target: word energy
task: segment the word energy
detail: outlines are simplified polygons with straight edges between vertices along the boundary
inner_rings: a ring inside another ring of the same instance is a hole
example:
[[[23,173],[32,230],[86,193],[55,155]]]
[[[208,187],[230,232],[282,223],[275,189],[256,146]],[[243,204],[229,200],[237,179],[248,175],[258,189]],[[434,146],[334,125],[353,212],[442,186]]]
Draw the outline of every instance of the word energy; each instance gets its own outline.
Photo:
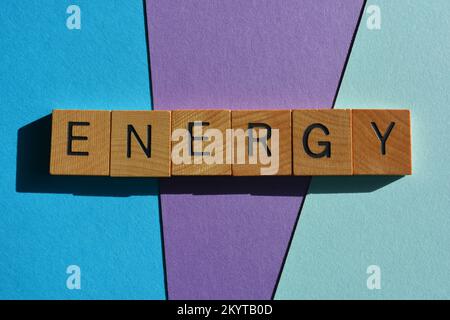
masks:
[[[50,173],[56,175],[92,175],[122,177],[162,177],[196,175],[231,175],[235,176],[286,175],[308,176],[319,175],[408,175],[412,173],[411,158],[411,131],[409,110],[314,110],[251,110],[247,111],[213,110],[133,111],[104,111],[54,110],[52,116]]]

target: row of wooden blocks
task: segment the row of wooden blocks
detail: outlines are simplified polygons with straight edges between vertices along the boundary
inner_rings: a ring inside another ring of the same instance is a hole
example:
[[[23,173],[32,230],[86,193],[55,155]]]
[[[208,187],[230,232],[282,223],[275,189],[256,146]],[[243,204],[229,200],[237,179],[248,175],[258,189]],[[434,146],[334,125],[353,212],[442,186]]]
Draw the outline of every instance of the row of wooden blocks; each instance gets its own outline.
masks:
[[[137,111],[106,111],[54,110],[52,116],[52,127],[50,173],[54,175],[90,175],[124,177],[159,177],[205,175],[255,176],[264,175],[411,175],[411,134],[409,110],[325,110],[313,109],[309,110],[251,110],[245,111],[211,110]]]

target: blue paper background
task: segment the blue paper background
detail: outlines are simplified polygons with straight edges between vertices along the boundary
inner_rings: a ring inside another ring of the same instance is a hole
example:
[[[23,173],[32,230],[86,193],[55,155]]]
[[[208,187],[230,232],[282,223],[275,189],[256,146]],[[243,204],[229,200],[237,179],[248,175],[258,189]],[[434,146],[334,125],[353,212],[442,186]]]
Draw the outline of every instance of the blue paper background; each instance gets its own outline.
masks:
[[[0,9],[0,126],[2,135],[0,157],[0,299],[35,299],[122,298],[163,299],[165,295],[156,181],[150,180],[83,178],[45,179],[26,170],[18,172],[16,168],[39,167],[46,156],[45,144],[48,140],[48,116],[53,108],[110,109],[149,109],[151,105],[142,0],[57,1],[53,0],[20,2],[9,0],[2,2]],[[304,206],[277,293],[276,298],[448,298],[450,294],[450,171],[447,127],[450,122],[450,71],[449,2],[445,0],[423,1],[395,1],[380,0],[367,2],[379,5],[382,13],[382,30],[369,32],[366,27],[367,13],[363,17],[337,102],[336,108],[410,108],[412,112],[413,140],[413,175],[402,179],[314,178]],[[75,3],[82,8],[82,30],[66,29],[66,7]],[[382,273],[382,290],[368,290],[366,268],[371,264],[379,265]],[[81,290],[68,290],[66,268],[73,263],[81,267]]]
[[[355,299],[426,299],[435,298],[448,299],[450,295],[450,151],[448,147],[450,115],[450,39],[449,0],[437,0],[426,3],[422,1],[368,1],[366,8],[373,4],[380,6],[382,21],[381,30],[371,31],[366,28],[367,12],[363,17],[335,108],[407,108],[411,110],[412,127],[413,175],[397,180],[382,178],[328,178],[314,177],[303,208],[276,297],[280,299],[350,298]],[[378,265],[381,270],[381,290],[369,290],[366,285],[368,265]]]
[[[16,157],[18,149],[25,163],[45,156],[36,145],[49,137],[34,137],[42,132],[39,124],[19,129],[51,113],[52,108],[109,109],[149,109],[151,104],[146,49],[145,28],[142,1],[54,1],[3,1],[0,10],[0,98],[2,145],[0,149],[1,168],[0,177],[0,299],[138,298],[143,299],[164,299],[164,288],[157,191],[155,180],[134,182],[126,179],[107,183],[101,178],[49,179],[32,175],[20,178],[21,186],[16,186]],[[71,3],[81,6],[82,30],[67,30],[66,25],[66,9]],[[81,290],[67,290],[66,285],[66,267],[72,263],[81,267]],[[18,136],[30,141],[18,141]]]

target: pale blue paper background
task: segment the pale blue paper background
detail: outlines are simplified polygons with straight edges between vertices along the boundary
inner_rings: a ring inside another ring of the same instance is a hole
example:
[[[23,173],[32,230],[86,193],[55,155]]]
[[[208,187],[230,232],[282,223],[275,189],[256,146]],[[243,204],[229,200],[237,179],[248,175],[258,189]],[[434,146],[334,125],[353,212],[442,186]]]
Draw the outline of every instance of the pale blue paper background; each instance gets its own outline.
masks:
[[[140,189],[130,190],[143,194],[129,197],[97,196],[76,196],[71,194],[27,193],[16,192],[16,157],[18,129],[50,113],[53,108],[108,109],[150,109],[150,96],[144,19],[142,1],[75,1],[81,7],[82,29],[70,31],[66,27],[66,9],[73,1],[3,1],[0,7],[0,80],[1,140],[0,157],[1,161],[0,182],[0,299],[138,298],[143,299],[164,299],[164,288],[158,206],[155,181],[141,182]],[[66,267],[72,263],[81,267],[81,290],[67,290],[66,285]],[[107,190],[94,190],[99,193],[126,193],[119,185],[103,185]],[[83,190],[82,183],[76,189]]]
[[[371,31],[366,28],[367,13],[363,17],[337,102],[336,108],[360,108],[367,107],[390,108],[410,108],[412,113],[413,151],[413,175],[393,182],[373,192],[323,194],[325,185],[335,184],[335,189],[364,188],[352,179],[313,178],[310,193],[306,198],[299,222],[277,293],[276,299],[323,298],[448,298],[450,293],[450,151],[448,146],[450,117],[450,21],[448,17],[450,2],[446,0],[424,1],[378,1],[367,2],[381,6],[382,24],[380,31]],[[373,264],[381,267],[381,290],[368,290],[366,268]]]
[[[16,158],[18,129],[50,113],[53,107],[108,109],[144,109],[150,106],[142,1],[76,1],[82,9],[82,31],[68,31],[65,25],[67,7],[73,1],[50,1],[3,1],[0,12],[0,98],[2,145],[0,149],[0,299],[55,298],[164,298],[164,288],[157,198],[155,185],[151,183],[145,195],[121,197],[16,192]],[[442,0],[426,3],[422,1],[379,1],[375,1],[382,9],[382,30],[370,31],[365,28],[367,13],[363,18],[337,103],[337,108],[402,107],[412,109],[413,139],[413,175],[393,182],[373,192],[322,194],[324,186],[343,182],[314,177],[311,192],[307,197],[276,298],[448,298],[450,294],[450,212],[449,151],[446,145],[450,120],[450,78],[449,1]],[[380,265],[382,273],[382,289],[370,291],[366,286],[366,267],[372,264]],[[82,290],[66,289],[66,266],[78,264],[82,271]]]

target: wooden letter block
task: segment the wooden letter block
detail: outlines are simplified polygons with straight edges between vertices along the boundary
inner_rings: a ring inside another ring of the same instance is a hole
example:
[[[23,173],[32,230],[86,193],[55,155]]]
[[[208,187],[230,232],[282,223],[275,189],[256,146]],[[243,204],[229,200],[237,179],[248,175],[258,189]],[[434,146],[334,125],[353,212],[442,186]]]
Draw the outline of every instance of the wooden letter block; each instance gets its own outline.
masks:
[[[410,175],[412,172],[411,159],[411,138],[410,115],[409,110],[352,110],[353,134],[353,166],[355,175]]]
[[[170,146],[171,126],[170,111],[112,111],[112,118],[111,141],[111,166],[110,175],[117,177],[169,177],[171,165],[170,160]]]
[[[352,157],[351,110],[293,110],[293,157],[294,175],[352,175]]]
[[[110,131],[111,115],[110,111],[93,111],[71,110],[54,110],[52,116],[52,130],[51,147],[50,174],[55,175],[72,175],[109,176],[110,140]]]
[[[233,147],[233,155],[232,176],[238,176],[280,175],[292,175],[292,170],[291,117],[291,110],[246,110],[244,111],[232,111]],[[243,133],[246,136],[240,138]]]
[[[231,112],[228,110],[178,110],[172,112],[172,176],[179,176],[206,175],[231,175],[231,162],[227,161],[226,152],[226,131],[231,128]]]

